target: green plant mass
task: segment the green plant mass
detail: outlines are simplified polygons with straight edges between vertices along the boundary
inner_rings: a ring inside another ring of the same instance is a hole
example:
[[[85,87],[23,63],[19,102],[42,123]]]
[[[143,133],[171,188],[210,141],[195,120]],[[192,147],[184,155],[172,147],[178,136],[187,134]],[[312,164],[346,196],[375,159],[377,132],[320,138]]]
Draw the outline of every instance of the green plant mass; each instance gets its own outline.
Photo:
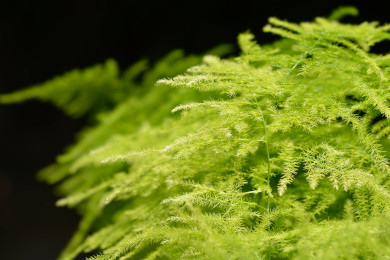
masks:
[[[89,116],[91,124],[79,136],[78,142],[74,144],[51,165],[39,173],[39,178],[56,185],[57,193],[63,196],[56,205],[75,208],[82,216],[79,228],[58,259],[73,259],[84,252],[92,252],[94,260],[113,259],[388,259],[390,255],[390,120],[390,54],[382,55],[370,52],[370,48],[381,41],[390,40],[390,26],[372,22],[357,24],[344,24],[338,21],[344,16],[357,14],[355,8],[339,8],[328,18],[317,18],[313,21],[296,24],[271,17],[263,32],[277,34],[282,38],[270,44],[259,45],[249,31],[238,36],[241,53],[238,57],[221,58],[230,53],[229,46],[220,46],[203,56],[187,56],[181,51],[174,51],[150,68],[144,60],[121,73],[113,60],[88,69],[73,71],[43,84],[18,92],[0,96],[0,103],[12,103],[34,98],[52,102],[71,116]]]

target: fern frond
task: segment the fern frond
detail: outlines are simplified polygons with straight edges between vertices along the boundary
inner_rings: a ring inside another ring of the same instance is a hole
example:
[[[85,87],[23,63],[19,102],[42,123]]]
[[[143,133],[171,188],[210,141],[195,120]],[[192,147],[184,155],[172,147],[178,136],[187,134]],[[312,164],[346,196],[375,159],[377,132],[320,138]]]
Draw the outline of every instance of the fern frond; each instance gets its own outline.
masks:
[[[81,71],[76,71],[32,89],[0,96],[0,102],[7,103],[33,98],[52,101],[71,115],[79,116],[88,113],[95,119],[93,125],[81,133],[78,142],[58,158],[56,163],[41,172],[40,177],[50,183],[58,183],[58,192],[64,196],[57,205],[76,207],[83,216],[79,229],[59,259],[73,259],[82,252],[94,252],[92,259],[383,259],[389,255],[390,167],[388,162],[390,154],[389,98],[390,57],[369,52],[370,48],[381,41],[390,39],[389,25],[380,26],[376,21],[357,24],[344,24],[337,21],[346,15],[356,15],[358,11],[350,6],[335,11],[329,18],[316,18],[313,22],[293,23],[271,17],[264,31],[279,35],[282,39],[273,43],[260,46],[249,31],[237,37],[242,52],[238,57],[222,58],[225,46],[203,56],[184,56],[183,51],[174,51],[148,70],[144,60],[120,74],[114,62]]]

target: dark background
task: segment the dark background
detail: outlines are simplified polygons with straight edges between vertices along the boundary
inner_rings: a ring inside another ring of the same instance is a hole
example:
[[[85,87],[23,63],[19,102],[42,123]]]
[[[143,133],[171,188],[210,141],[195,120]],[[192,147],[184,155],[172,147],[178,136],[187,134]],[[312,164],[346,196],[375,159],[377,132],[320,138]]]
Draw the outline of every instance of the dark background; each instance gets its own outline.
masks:
[[[237,34],[248,29],[255,33],[259,42],[267,42],[275,38],[260,31],[269,16],[275,16],[293,21],[310,20],[316,16],[326,16],[335,8],[341,5],[353,4],[359,8],[361,15],[347,21],[356,22],[367,20],[377,20],[383,22],[390,22],[388,9],[381,5],[379,1],[368,1],[364,4],[360,4],[355,1],[255,1],[243,0],[231,2],[194,0],[190,1],[134,1],[130,0],[84,1],[56,1],[0,0],[0,93],[7,93],[34,84],[39,83],[73,68],[83,68],[113,58],[117,60],[123,68],[142,58],[148,57],[153,61],[175,48],[183,48],[189,53],[201,53],[220,43],[235,43]],[[79,218],[73,210],[55,207],[56,198],[52,194],[52,187],[37,181],[34,176],[38,170],[54,161],[56,156],[63,151],[66,146],[74,141],[74,134],[85,124],[85,119],[72,120],[50,105],[33,101],[20,105],[0,106],[0,259],[55,259],[76,228]]]

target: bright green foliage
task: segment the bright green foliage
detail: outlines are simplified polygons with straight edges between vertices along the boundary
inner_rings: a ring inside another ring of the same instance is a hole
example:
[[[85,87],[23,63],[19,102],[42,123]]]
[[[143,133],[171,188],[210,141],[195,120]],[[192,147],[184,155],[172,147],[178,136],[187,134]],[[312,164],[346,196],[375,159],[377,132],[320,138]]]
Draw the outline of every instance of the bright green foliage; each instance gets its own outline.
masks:
[[[34,97],[51,100],[71,114],[100,113],[98,123],[81,134],[80,140],[58,159],[57,163],[41,172],[40,177],[51,183],[60,182],[58,189],[64,197],[58,204],[77,208],[83,216],[79,229],[59,259],[72,259],[82,252],[96,252],[94,259],[387,259],[390,254],[390,184],[389,180],[390,130],[390,55],[379,55],[369,52],[372,46],[384,40],[390,40],[390,25],[381,26],[376,22],[357,25],[345,24],[335,21],[347,14],[357,14],[353,7],[336,10],[329,19],[316,18],[314,22],[294,24],[271,17],[264,31],[279,35],[284,38],[270,45],[259,46],[249,32],[240,35],[238,40],[242,53],[238,58],[222,59],[214,55],[206,55],[201,65],[198,57],[183,57],[182,52],[173,52],[154,67],[140,76],[145,63],[139,63],[119,77],[111,61],[106,66],[66,75],[34,89],[0,97],[0,101],[9,102]],[[100,97],[116,107],[109,111],[100,107]],[[94,83],[84,88],[84,81]],[[74,112],[72,104],[81,109]]]
[[[69,115],[76,117],[83,115],[91,110],[100,111],[108,108],[118,103],[123,101],[124,97],[130,94],[128,89],[118,79],[119,68],[115,61],[109,60],[103,65],[98,65],[81,72],[77,70],[72,71],[61,77],[58,77],[43,84],[23,90],[13,94],[2,96],[0,100],[3,103],[11,103],[20,102],[28,99],[37,98],[44,101],[49,100],[65,111]],[[135,73],[145,68],[145,62],[142,62],[133,67]]]

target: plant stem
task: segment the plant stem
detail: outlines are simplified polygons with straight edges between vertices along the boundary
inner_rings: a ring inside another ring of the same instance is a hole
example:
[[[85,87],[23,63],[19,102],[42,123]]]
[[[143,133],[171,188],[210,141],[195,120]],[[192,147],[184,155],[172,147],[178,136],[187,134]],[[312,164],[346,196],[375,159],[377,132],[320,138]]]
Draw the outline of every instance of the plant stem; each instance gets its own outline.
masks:
[[[268,168],[267,177],[267,182],[270,188],[270,156],[268,144],[267,135],[266,121],[263,114],[262,110],[258,103],[257,99],[255,96],[255,101],[258,109],[259,109],[263,124],[264,130],[264,136],[266,149],[267,159]],[[268,193],[267,206],[267,210],[269,214],[270,208],[270,196]]]

